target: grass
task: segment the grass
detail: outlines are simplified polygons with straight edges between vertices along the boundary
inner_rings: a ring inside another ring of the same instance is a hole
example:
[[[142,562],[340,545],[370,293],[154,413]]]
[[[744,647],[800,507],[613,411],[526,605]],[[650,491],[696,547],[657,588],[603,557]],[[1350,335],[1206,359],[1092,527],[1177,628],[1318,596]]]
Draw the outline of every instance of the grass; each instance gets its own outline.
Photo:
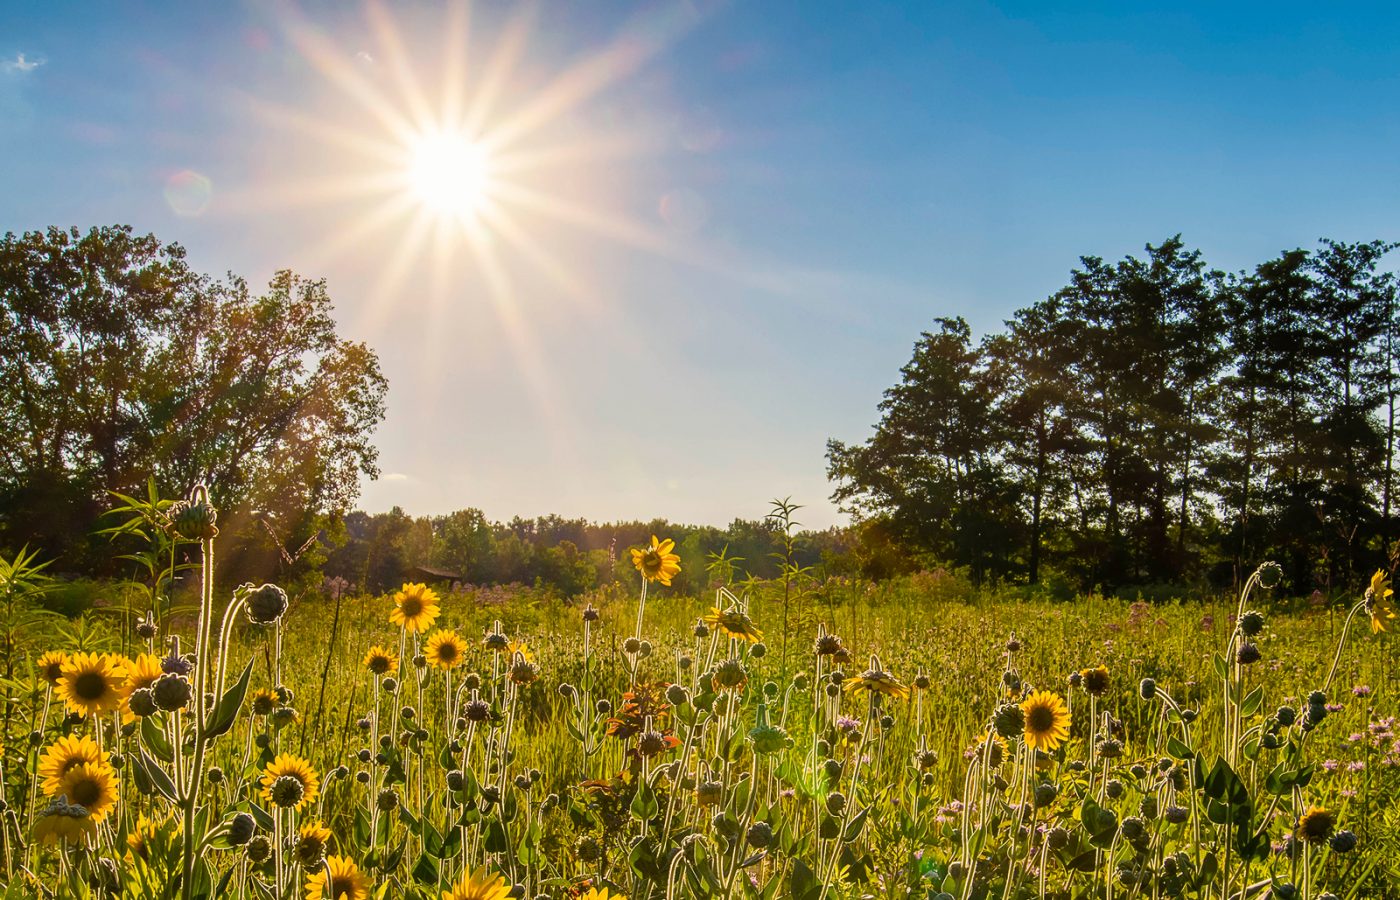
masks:
[[[299,860],[298,827],[322,820],[333,836],[326,852],[352,861],[375,896],[439,898],[480,866],[527,897],[573,897],[604,888],[626,897],[1253,897],[1385,897],[1400,878],[1392,635],[1370,636],[1363,610],[1350,629],[1320,723],[1307,720],[1308,694],[1323,687],[1350,606],[1290,606],[1256,591],[1249,605],[1265,613],[1257,663],[1236,663],[1236,599],[1151,604],[1094,596],[1069,603],[967,592],[937,573],[876,584],[834,579],[796,594],[783,635],[784,585],[761,582],[717,602],[743,610],[764,634],[760,644],[694,631],[717,597],[679,597],[652,585],[640,634],[651,649],[629,654],[639,599],[621,584],[572,606],[534,594],[481,605],[473,595],[444,593],[434,631],[453,629],[471,645],[464,663],[450,672],[413,666],[415,638],[388,624],[389,597],[297,597],[275,625],[238,624],[229,634],[227,680],[216,693],[240,701],[231,729],[208,740],[203,772],[189,773],[197,732],[193,710],[156,714],[120,734],[110,716],[65,721],[43,682],[15,668],[5,739],[7,897],[61,883],[60,896],[101,895],[106,858],[125,853],[140,816],[150,833],[117,876],[128,896],[301,896],[323,865],[314,845]],[[36,759],[60,732],[99,734],[121,762],[121,801],[76,855],[25,845],[44,797],[30,795]],[[974,751],[999,707],[1011,707],[1033,687],[1062,695],[1074,717],[1069,741],[1038,755],[1012,729],[1000,766]],[[303,756],[320,777],[321,798],[302,809],[282,809],[261,794],[259,777],[276,754]],[[77,632],[89,648],[134,653],[141,645],[112,608]],[[857,675],[876,666],[912,688],[908,699],[847,689]],[[396,678],[376,678],[360,662],[372,643],[404,650]],[[1300,817],[1316,806],[1334,822],[1317,844],[1290,840]],[[1070,674],[1102,664],[1111,673],[1107,692],[1095,699],[1069,683]],[[255,715],[251,696],[281,684],[287,713]],[[819,626],[839,637],[849,661],[813,655]],[[482,642],[492,632],[526,643],[533,668],[518,658]],[[245,842],[233,823],[239,812],[252,815],[258,837]],[[195,621],[167,621],[191,649]],[[182,829],[197,853],[186,881]],[[464,715],[473,696],[485,702],[483,721]],[[740,686],[719,690],[726,658]],[[240,670],[251,660],[246,696],[238,696]],[[1143,679],[1160,686],[1157,697],[1142,699]],[[584,604],[598,610],[585,637]],[[833,670],[847,676],[828,698]],[[150,647],[164,654],[166,631]]]

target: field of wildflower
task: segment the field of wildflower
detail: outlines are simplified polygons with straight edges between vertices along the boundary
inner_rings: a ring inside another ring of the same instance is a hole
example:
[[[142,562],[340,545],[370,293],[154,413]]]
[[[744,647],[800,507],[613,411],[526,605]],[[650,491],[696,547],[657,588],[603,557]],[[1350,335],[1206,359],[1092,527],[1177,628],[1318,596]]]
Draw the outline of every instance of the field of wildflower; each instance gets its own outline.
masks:
[[[0,565],[6,665],[0,874],[6,898],[508,898],[1123,898],[1363,898],[1400,896],[1400,750],[1391,664],[1395,615],[1388,575],[1378,571],[1363,595],[1297,603],[1272,595],[1279,569],[1263,562],[1239,595],[1210,602],[1155,603],[1091,596],[1069,603],[989,596],[947,597],[933,574],[872,584],[834,578],[796,591],[785,581],[718,586],[704,597],[675,596],[667,589],[680,564],[663,535],[623,557],[633,581],[572,603],[412,584],[381,598],[246,584],[219,569],[217,512],[199,488],[185,501],[132,512],[126,531],[149,540],[154,572],[182,546],[197,560],[195,604],[170,603],[159,577],[83,620],[57,621],[33,602],[48,582],[33,549]]]

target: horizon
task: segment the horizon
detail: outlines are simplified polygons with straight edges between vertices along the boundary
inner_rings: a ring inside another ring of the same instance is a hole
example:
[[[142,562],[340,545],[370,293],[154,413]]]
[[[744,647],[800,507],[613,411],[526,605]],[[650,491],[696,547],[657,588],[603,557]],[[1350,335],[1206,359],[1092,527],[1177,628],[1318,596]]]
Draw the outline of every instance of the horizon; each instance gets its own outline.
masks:
[[[1400,173],[1391,96],[1400,68],[1400,12],[1377,5],[1375,16],[1303,5],[1185,6],[1166,13],[1107,6],[1050,12],[1041,4],[949,3],[916,7],[672,2],[623,7],[354,5],[249,3],[162,16],[159,6],[90,9],[80,34],[63,7],[0,12],[0,184],[9,200],[1,228],[16,231],[122,222],[184,246],[197,270],[242,275],[256,291],[281,267],[327,281],[342,336],[370,343],[389,377],[388,416],[375,435],[383,476],[364,487],[356,507],[374,514],[398,505],[417,518],[477,507],[493,522],[555,514],[596,523],[659,520],[721,528],[736,519],[762,519],[770,498],[792,496],[806,530],[842,524],[826,480],[825,439],[864,440],[877,418],[876,405],[935,316],[964,316],[979,336],[1062,285],[1082,254],[1115,259],[1178,232],[1214,267],[1231,272],[1325,235],[1346,241],[1393,237]],[[461,155],[453,125],[464,116],[492,153],[469,180],[431,167],[433,154]]]

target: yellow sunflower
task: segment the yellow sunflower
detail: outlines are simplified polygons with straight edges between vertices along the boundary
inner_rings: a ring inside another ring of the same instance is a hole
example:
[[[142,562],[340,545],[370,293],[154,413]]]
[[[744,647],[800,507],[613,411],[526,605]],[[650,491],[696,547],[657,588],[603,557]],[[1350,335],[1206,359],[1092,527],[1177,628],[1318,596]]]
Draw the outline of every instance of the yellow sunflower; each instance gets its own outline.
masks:
[[[1059,695],[1046,691],[1035,691],[1020,704],[1024,715],[1024,741],[1032,750],[1053,751],[1068,738],[1071,716],[1068,708]]]
[[[442,900],[506,900],[510,895],[510,890],[501,876],[492,874],[483,867],[469,873],[464,873],[449,891],[443,892]]]
[[[399,663],[396,653],[379,645],[375,645],[368,650],[363,660],[363,666],[375,675],[383,675],[397,671]]]
[[[120,658],[110,654],[100,653],[80,652],[74,654],[64,663],[57,691],[71,712],[86,715],[110,711],[119,708],[127,675]]]
[[[130,709],[130,698],[136,690],[150,687],[164,672],[159,658],[152,654],[142,653],[133,660],[126,661],[125,666],[127,677],[121,695],[120,707],[124,723],[135,721],[137,717]]]
[[[907,699],[911,689],[883,670],[878,657],[872,656],[867,670],[845,683],[845,690],[852,692],[863,691],[882,694],[901,699]]]
[[[534,662],[535,658],[533,653],[529,647],[527,642],[521,639],[516,639],[509,642],[505,651],[507,656],[513,659],[516,653],[520,654],[527,662]]]
[[[650,546],[640,549],[630,549],[634,567],[642,574],[647,581],[654,581],[670,587],[672,577],[680,572],[679,557],[674,551],[675,543],[669,538],[663,541],[652,535]]]
[[[69,770],[80,764],[103,765],[107,762],[106,757],[92,738],[86,735],[79,736],[67,735],[59,738],[45,750],[38,764],[37,774],[42,781],[45,794],[52,796],[57,794],[63,777]]]
[[[35,664],[40,675],[52,688],[56,688],[60,681],[64,664],[68,661],[69,655],[63,651],[48,651],[41,655]]]
[[[587,892],[582,895],[578,900],[628,900],[627,896],[620,894],[610,894],[609,889],[605,887],[600,889],[591,885]]]
[[[308,868],[321,865],[330,844],[332,833],[323,823],[318,820],[306,823],[300,826],[297,840],[294,845],[293,853],[298,862]]]
[[[327,858],[324,864],[315,872],[308,875],[306,886],[306,900],[365,900],[369,895],[371,884],[368,875],[360,870],[354,861],[347,857],[335,855]]]
[[[1335,827],[1336,820],[1332,813],[1323,807],[1310,806],[1299,819],[1296,828],[1297,836],[1309,843],[1316,844],[1323,844],[1330,838]]]
[[[1080,671],[1081,683],[1086,692],[1096,697],[1101,697],[1108,691],[1110,684],[1110,673],[1106,666],[1100,664],[1099,666],[1085,669]]]
[[[150,818],[144,813],[140,813],[135,825],[127,835],[126,842],[128,847],[127,860],[138,858],[150,862],[160,851],[159,845],[171,821],[168,817],[155,819]]]
[[[101,822],[115,805],[118,795],[118,780],[114,771],[108,764],[79,763],[67,771],[61,779],[56,794],[67,798],[69,803],[85,807],[94,823]]]
[[[56,800],[36,819],[32,833],[33,839],[39,843],[76,842],[95,837],[97,824],[81,807],[74,807]]]
[[[430,664],[445,671],[449,671],[459,666],[465,661],[468,645],[454,630],[441,630],[432,635],[426,644],[425,655]]]
[[[267,764],[261,777],[262,790],[261,794],[264,799],[273,800],[273,787],[282,777],[291,777],[301,782],[302,796],[295,806],[298,810],[316,799],[319,788],[319,777],[306,759],[290,754],[280,754],[271,762]]]
[[[412,633],[422,633],[427,631],[440,614],[439,597],[435,592],[422,583],[405,583],[400,591],[394,595],[395,608],[390,613],[389,621]]]
[[[747,614],[735,608],[723,611],[717,608],[712,608],[710,613],[703,617],[703,621],[710,626],[719,630],[729,637],[747,641],[751,643],[759,641],[762,637],[762,633],[754,624]]]
[[[254,691],[250,697],[250,710],[252,715],[259,716],[269,716],[281,703],[278,694],[273,690],[266,688],[261,688]]]
[[[1389,578],[1383,570],[1377,570],[1373,576],[1366,593],[1366,608],[1370,618],[1373,633],[1387,631],[1389,622],[1397,617],[1395,606],[1391,598],[1394,593]]]

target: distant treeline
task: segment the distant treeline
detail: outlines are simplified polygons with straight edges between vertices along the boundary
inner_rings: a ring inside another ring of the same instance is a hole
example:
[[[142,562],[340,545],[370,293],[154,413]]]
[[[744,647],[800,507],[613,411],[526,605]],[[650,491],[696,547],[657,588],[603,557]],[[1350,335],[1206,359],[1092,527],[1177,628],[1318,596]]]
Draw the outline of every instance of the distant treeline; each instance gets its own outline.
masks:
[[[683,571],[671,582],[674,591],[693,593],[707,588],[712,582],[740,582],[749,577],[770,578],[780,575],[784,564],[845,570],[859,564],[849,545],[849,533],[840,529],[795,532],[791,561],[785,556],[782,525],[776,520],[736,520],[726,528],[681,525],[665,521],[600,523],[554,516],[492,523],[478,509],[465,509],[442,516],[413,517],[398,508],[374,515],[357,511],[345,517],[344,543],[329,552],[320,568],[327,577],[343,577],[355,588],[378,592],[395,588],[405,580],[454,581],[475,585],[513,584],[537,585],[569,597],[620,579],[636,585],[629,549],[646,545],[653,534],[675,539]]]
[[[972,570],[974,577],[1037,581],[1051,569],[1081,586],[1234,580],[1265,558],[1283,563],[1296,593],[1351,584],[1388,559],[1395,525],[1397,360],[1400,338],[1395,276],[1381,265],[1395,244],[1322,242],[1313,252],[1296,248],[1235,275],[1212,269],[1177,236],[1115,263],[1085,256],[1063,289],[1014,315],[1003,331],[975,340],[962,318],[937,319],[937,329],[922,334],[898,384],[886,391],[875,432],[864,444],[829,443],[829,468],[838,500],[894,542]]]

